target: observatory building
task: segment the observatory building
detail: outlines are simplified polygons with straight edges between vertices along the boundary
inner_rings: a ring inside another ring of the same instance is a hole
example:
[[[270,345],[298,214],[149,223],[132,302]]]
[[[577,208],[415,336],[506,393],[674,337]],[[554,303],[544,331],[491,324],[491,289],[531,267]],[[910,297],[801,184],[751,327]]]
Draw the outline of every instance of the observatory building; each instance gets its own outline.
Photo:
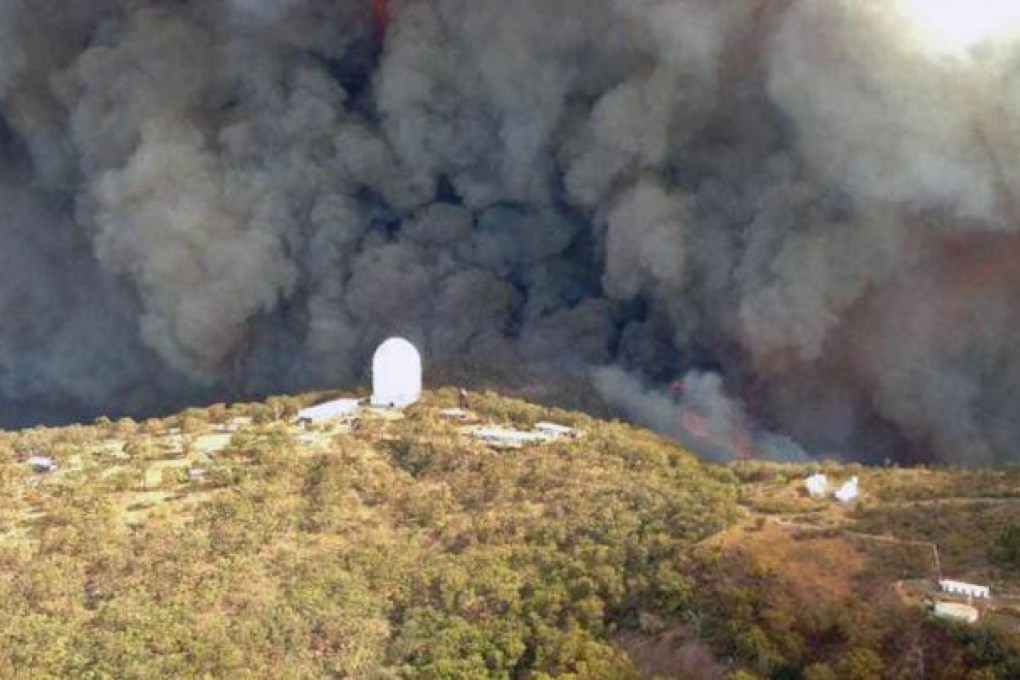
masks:
[[[820,498],[826,496],[829,488],[828,480],[825,474],[816,473],[806,478],[804,484],[807,491],[810,496],[816,498]]]
[[[843,503],[848,503],[858,498],[859,494],[859,482],[857,476],[853,476],[850,480],[843,484],[834,494],[836,499]]]
[[[391,408],[403,408],[418,401],[421,395],[422,383],[422,366],[420,354],[413,344],[402,338],[390,338],[381,344],[373,356],[372,369],[373,391],[371,402],[372,406]]]

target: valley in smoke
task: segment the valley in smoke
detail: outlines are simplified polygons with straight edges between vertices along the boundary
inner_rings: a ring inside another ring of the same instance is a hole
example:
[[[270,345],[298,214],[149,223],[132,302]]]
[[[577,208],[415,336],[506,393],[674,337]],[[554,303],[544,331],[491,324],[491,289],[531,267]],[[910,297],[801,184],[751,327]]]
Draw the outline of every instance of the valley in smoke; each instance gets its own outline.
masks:
[[[355,383],[377,341],[396,332],[414,339],[430,359],[465,358],[586,373],[608,401],[635,419],[672,432],[679,426],[668,385],[686,374],[684,398],[718,429],[783,432],[810,452],[983,464],[1012,460],[1020,433],[1020,241],[1013,188],[1020,179],[1020,40],[1001,40],[956,57],[931,51],[889,0],[391,0],[385,27],[368,0],[0,0],[0,425],[13,426],[123,413],[144,414],[208,400]],[[757,441],[799,455],[800,447],[777,435],[757,434]]]

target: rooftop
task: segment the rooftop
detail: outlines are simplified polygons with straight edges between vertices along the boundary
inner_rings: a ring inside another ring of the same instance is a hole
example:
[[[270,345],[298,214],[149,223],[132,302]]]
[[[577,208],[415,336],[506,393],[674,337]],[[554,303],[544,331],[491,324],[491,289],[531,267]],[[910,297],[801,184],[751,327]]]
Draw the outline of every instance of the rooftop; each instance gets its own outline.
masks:
[[[338,399],[301,410],[297,415],[298,420],[308,420],[314,422],[343,418],[352,416],[357,412],[360,402],[358,399]]]

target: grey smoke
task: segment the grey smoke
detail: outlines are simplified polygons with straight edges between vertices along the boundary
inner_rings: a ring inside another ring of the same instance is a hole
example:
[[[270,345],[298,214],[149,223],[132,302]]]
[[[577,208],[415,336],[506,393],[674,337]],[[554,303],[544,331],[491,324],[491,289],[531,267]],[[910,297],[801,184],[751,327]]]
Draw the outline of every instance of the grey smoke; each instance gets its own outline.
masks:
[[[938,458],[960,463],[1012,460],[1020,432],[1020,208],[1013,188],[1020,178],[1018,45],[1005,40],[956,58],[924,48],[882,4],[819,0],[637,0],[390,0],[391,21],[380,44],[369,0],[0,1],[0,424],[14,425],[167,409],[187,403],[357,382],[375,342],[396,331],[414,338],[430,357],[548,366],[576,372],[610,366],[596,381],[603,395],[632,417],[671,432],[680,404],[663,387],[692,370],[712,385],[706,409],[746,423],[759,447],[787,460],[803,454],[781,432],[812,450],[869,458]]]
[[[718,373],[690,371],[670,390],[648,386],[643,380],[616,367],[603,367],[592,371],[592,381],[598,390],[612,406],[634,421],[665,434],[681,442],[703,459],[724,462],[752,453],[756,459],[784,462],[806,462],[810,458],[800,445],[784,435],[753,427],[741,403],[727,394]],[[685,416],[697,418],[697,425],[685,422]]]

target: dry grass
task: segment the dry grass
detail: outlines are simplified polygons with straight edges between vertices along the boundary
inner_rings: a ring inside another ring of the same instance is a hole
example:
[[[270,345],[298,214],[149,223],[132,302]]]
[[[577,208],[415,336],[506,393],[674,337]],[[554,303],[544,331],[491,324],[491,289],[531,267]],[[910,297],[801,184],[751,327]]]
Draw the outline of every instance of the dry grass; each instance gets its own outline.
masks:
[[[805,535],[802,530],[768,521],[759,527],[751,522],[723,533],[717,543],[725,551],[740,551],[749,557],[753,563],[773,574],[798,585],[798,589],[806,599],[836,599],[850,596],[854,592],[855,582],[865,569],[867,559],[853,542],[841,536]]]

